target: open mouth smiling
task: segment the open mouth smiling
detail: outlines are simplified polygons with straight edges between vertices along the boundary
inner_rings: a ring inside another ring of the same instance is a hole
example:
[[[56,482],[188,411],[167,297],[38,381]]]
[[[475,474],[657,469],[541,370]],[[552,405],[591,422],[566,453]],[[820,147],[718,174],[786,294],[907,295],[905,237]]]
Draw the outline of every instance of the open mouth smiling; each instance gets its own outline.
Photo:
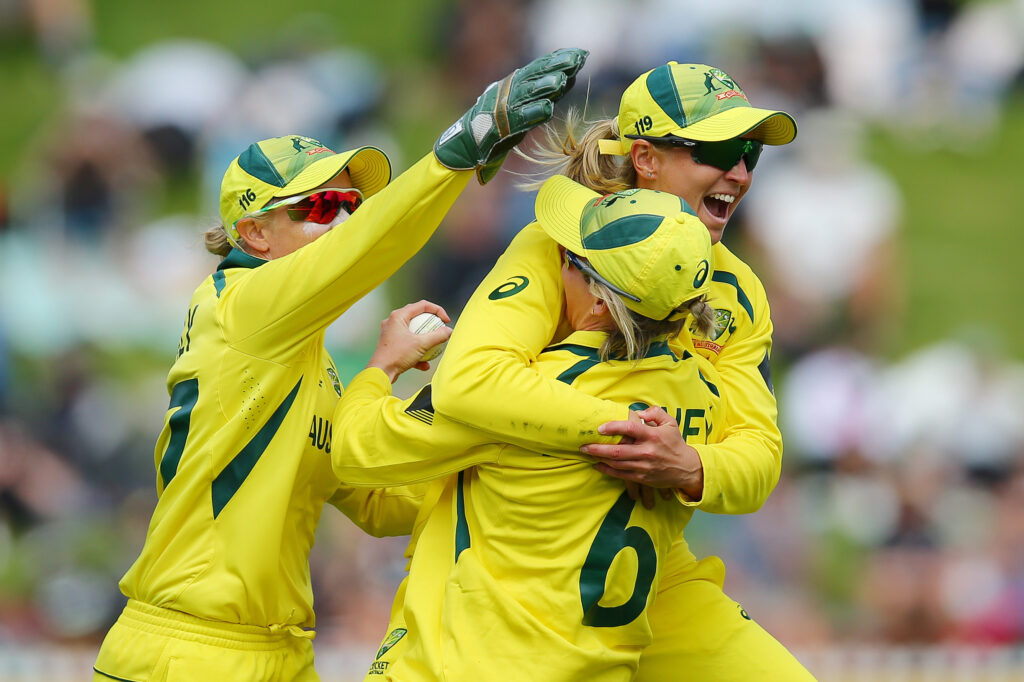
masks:
[[[720,220],[726,220],[729,214],[730,208],[736,198],[735,195],[720,193],[712,193],[704,198],[703,204],[708,213]]]

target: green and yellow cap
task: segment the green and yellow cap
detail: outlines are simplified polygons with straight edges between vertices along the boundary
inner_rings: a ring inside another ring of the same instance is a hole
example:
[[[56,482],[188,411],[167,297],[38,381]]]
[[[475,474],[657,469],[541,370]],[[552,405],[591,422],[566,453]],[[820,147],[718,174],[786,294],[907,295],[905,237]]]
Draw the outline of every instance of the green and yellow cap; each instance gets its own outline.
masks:
[[[390,163],[384,152],[375,147],[367,146],[337,154],[316,139],[299,135],[289,135],[260,141],[251,145],[231,162],[222,179],[220,198],[220,213],[223,225],[228,234],[236,243],[240,238],[234,226],[242,217],[267,205],[273,198],[290,196],[309,191],[328,181],[343,170],[348,169],[354,185],[367,198],[383,189],[390,182],[391,172]]]
[[[547,234],[569,251],[585,258],[599,275],[628,295],[621,298],[627,307],[645,317],[662,320],[672,317],[682,303],[703,294],[709,294],[714,261],[710,233],[684,200],[673,194],[645,189],[630,189],[603,196],[563,176],[553,176],[542,185],[535,202],[538,221]]]
[[[672,61],[640,75],[623,93],[618,116],[620,140],[600,140],[600,153],[614,155],[628,155],[633,142],[627,135],[651,137],[677,136],[691,140],[713,142],[748,136],[769,145],[785,145],[796,137],[795,120],[785,112],[754,108],[737,82],[720,69],[702,64],[682,64]]]

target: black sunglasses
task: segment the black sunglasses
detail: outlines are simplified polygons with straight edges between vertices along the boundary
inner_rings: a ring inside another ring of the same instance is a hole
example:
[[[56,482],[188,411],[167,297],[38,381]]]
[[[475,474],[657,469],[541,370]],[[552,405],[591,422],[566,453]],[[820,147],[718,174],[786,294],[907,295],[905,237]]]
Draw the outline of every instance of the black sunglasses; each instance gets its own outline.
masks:
[[[673,136],[658,137],[639,135],[624,135],[631,139],[642,139],[657,144],[663,144],[679,147],[685,147],[691,150],[692,157],[695,162],[712,166],[725,171],[731,170],[742,158],[748,171],[752,171],[755,167],[763,148],[763,142],[744,138],[737,138],[721,141],[712,142],[691,140]]]

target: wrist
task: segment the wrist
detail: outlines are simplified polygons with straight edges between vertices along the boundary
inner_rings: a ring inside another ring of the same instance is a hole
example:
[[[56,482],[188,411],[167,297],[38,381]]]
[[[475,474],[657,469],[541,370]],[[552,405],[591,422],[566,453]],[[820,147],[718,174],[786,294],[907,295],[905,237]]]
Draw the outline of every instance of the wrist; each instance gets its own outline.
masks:
[[[370,361],[367,363],[366,368],[376,368],[381,370],[387,377],[389,381],[393,384],[401,373],[394,364],[371,357]]]
[[[704,479],[703,465],[698,452],[691,446],[684,442],[680,460],[680,477],[675,487],[684,495],[693,501],[698,501],[703,497]]]

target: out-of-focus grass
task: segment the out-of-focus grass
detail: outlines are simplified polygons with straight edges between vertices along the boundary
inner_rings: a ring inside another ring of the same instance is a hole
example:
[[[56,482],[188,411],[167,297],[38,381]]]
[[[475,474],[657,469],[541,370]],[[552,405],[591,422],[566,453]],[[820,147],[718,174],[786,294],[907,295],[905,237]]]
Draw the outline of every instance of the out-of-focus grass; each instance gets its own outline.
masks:
[[[905,195],[906,209],[901,248],[906,270],[907,304],[893,351],[900,353],[972,328],[973,339],[980,334],[1017,359],[1024,359],[1024,317],[1019,312],[1024,291],[1024,228],[1024,202],[1020,166],[1024,148],[1024,98],[1015,97],[1009,101],[999,133],[974,146],[965,143],[927,147],[919,140],[879,132],[872,141],[870,156],[890,173]]]
[[[1024,316],[1017,314],[1018,299],[1024,295],[1024,273],[1018,263],[1024,250],[1024,231],[1020,228],[1024,194],[1019,188],[1019,166],[1024,147],[1024,98],[1011,99],[999,134],[981,144],[924,145],[919,138],[878,131],[871,139],[871,157],[891,173],[906,197],[902,244],[908,305],[886,352],[895,356],[971,327],[991,330],[992,338],[1014,357],[1024,359]],[[221,44],[250,60],[336,43],[365,49],[383,64],[392,93],[384,115],[395,129],[411,164],[454,115],[470,103],[451,101],[432,79],[423,77],[435,55],[441,17],[450,0],[392,0],[385,15],[374,3],[322,3],[315,0],[296,0],[281,6],[185,0],[164,5],[123,0],[95,0],[92,4],[96,48],[119,60],[156,41],[173,37],[201,38]],[[0,189],[11,183],[30,145],[62,109],[58,71],[41,60],[29,35],[7,32],[0,44],[0,87],[5,105],[0,112]],[[166,191],[179,210],[194,202],[193,190],[171,187]]]
[[[417,88],[418,65],[433,61],[444,9],[451,3],[447,0],[389,0],[386,10],[373,3],[324,3],[317,0],[295,0],[282,4],[228,3],[189,0],[163,4],[122,0],[94,0],[90,3],[94,30],[92,48],[102,55],[121,61],[154,42],[175,38],[195,38],[220,44],[252,62],[333,45],[343,45],[364,49],[381,63],[393,88]],[[6,26],[0,34],[0,91],[4,105],[0,110],[0,188],[10,185],[32,143],[64,108],[60,69],[44,60],[27,26]],[[432,103],[427,101],[423,107],[391,112],[400,131],[399,142],[420,147],[427,126],[436,126],[433,117],[422,115]]]

